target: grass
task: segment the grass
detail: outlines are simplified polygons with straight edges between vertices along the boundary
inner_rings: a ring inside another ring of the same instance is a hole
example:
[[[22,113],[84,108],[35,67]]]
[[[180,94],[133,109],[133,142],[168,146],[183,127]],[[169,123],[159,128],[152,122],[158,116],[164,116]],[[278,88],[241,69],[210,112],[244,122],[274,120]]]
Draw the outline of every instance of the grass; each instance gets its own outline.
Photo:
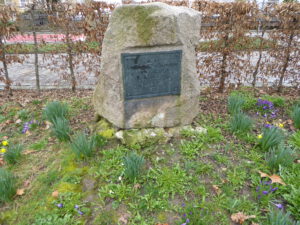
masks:
[[[259,141],[259,145],[262,151],[266,152],[272,148],[276,148],[282,143],[284,139],[284,135],[282,131],[278,128],[277,127],[274,127],[270,128],[265,128],[263,131],[262,137]]]
[[[292,110],[291,117],[294,123],[295,128],[300,129],[300,107],[299,105],[295,105],[297,106],[294,106]]]
[[[279,171],[280,166],[283,167],[288,167],[292,166],[294,159],[294,152],[291,148],[283,146],[279,146],[279,147],[274,149],[270,149],[268,153],[266,153],[265,158],[266,161],[270,169],[275,173]]]
[[[21,157],[21,153],[23,149],[23,146],[19,144],[15,145],[10,145],[8,149],[5,153],[4,155],[4,159],[7,163],[12,164],[14,164],[18,162],[18,161]]]
[[[0,168],[0,203],[11,201],[16,192],[16,180],[13,174],[10,172],[2,168]]]
[[[67,119],[58,117],[53,121],[53,125],[51,127],[52,135],[54,135],[58,140],[62,142],[66,142],[70,140],[71,129],[70,128],[69,122]]]
[[[189,224],[216,224],[225,225],[233,223],[230,215],[241,212],[249,216],[255,214],[255,218],[246,220],[244,224],[269,224],[270,209],[280,202],[292,221],[300,220],[299,216],[300,164],[287,155],[288,146],[294,143],[291,138],[295,133],[287,123],[282,129],[283,135],[279,147],[263,151],[257,143],[257,137],[266,121],[264,117],[256,115],[256,99],[250,92],[242,91],[245,102],[242,109],[244,114],[252,118],[254,122],[252,128],[247,134],[233,135],[228,128],[230,120],[226,104],[227,95],[218,96],[220,103],[215,104],[213,96],[202,100],[202,104],[211,106],[202,108],[192,127],[203,127],[206,132],[200,134],[185,131],[163,143],[154,141],[135,151],[113,138],[108,140],[98,135],[93,138],[99,131],[92,129],[95,125],[92,118],[91,93],[85,91],[82,95],[67,92],[58,97],[52,93],[46,97],[34,99],[30,97],[26,107],[18,104],[19,99],[13,97],[9,103],[1,104],[0,115],[3,119],[2,126],[7,119],[14,121],[20,117],[25,118],[27,112],[30,116],[25,120],[37,120],[42,122],[27,134],[21,134],[23,124],[12,123],[6,124],[0,132],[0,141],[8,139],[8,143],[22,143],[25,148],[18,163],[1,165],[0,167],[14,175],[14,187],[24,189],[25,193],[20,196],[11,195],[12,202],[0,203],[0,224],[14,224],[19,225],[36,224],[118,224],[120,218],[126,220],[128,225],[141,224],[183,224],[190,220]],[[52,136],[43,116],[44,104],[53,101],[64,102],[68,107],[69,134],[76,134],[71,136],[71,142],[60,142],[57,138]],[[256,189],[259,185],[269,191],[270,185],[261,185],[269,178],[261,178],[258,171],[280,176],[286,185],[275,183],[271,185],[279,189],[258,200]],[[292,101],[287,96],[281,108],[282,112],[270,123],[275,124],[280,118],[284,121],[290,119],[288,109]],[[93,155],[82,160],[77,157],[85,149]],[[79,144],[75,147],[79,154],[73,154],[71,145],[75,142]],[[293,157],[299,159],[299,148],[294,148]],[[59,196],[52,196],[56,190]],[[271,157],[273,162],[267,162]],[[278,156],[283,153],[287,156]]]
[[[263,44],[261,47],[261,40],[260,38],[250,37],[245,37],[238,42],[234,42],[234,46],[230,45],[229,49],[230,48],[234,50],[234,51],[253,50],[257,50],[261,48],[264,50],[276,47],[276,45],[271,41],[264,39],[263,40]],[[197,50],[202,52],[206,52],[217,51],[221,48],[224,48],[224,44],[222,41],[218,40],[214,40],[212,41],[208,41],[202,42],[198,45]]]
[[[39,44],[38,47],[38,53],[66,53],[67,51],[67,45],[64,43],[48,43],[44,44]],[[12,54],[30,54],[34,53],[34,44],[9,44],[11,45],[6,45],[6,49],[7,53]],[[98,42],[81,42],[77,49],[78,52],[98,52],[101,50],[100,46]],[[72,48],[75,49],[77,48]]]
[[[251,130],[253,123],[252,119],[248,116],[245,114],[240,112],[233,115],[229,125],[232,132],[246,133],[247,132]]]
[[[240,113],[242,110],[243,106],[245,102],[244,98],[242,96],[236,95],[231,95],[228,97],[228,101],[227,108],[229,113],[232,114]]]
[[[136,153],[133,152],[124,157],[123,163],[125,168],[124,173],[125,178],[132,182],[133,182],[139,178],[142,172],[142,168],[144,165],[145,161],[143,157],[136,154]]]
[[[60,102],[56,101],[54,101],[49,103],[48,103],[45,108],[43,113],[46,119],[53,124],[54,124],[56,119],[59,118],[63,119],[63,118],[67,119],[68,115],[68,107],[64,104]]]
[[[79,133],[77,133],[73,138],[72,136],[70,147],[71,145],[71,150],[76,154],[77,158],[83,158],[90,157],[94,154],[95,146],[96,148],[96,143],[95,136],[91,137],[92,138],[87,137],[87,135],[81,132]]]

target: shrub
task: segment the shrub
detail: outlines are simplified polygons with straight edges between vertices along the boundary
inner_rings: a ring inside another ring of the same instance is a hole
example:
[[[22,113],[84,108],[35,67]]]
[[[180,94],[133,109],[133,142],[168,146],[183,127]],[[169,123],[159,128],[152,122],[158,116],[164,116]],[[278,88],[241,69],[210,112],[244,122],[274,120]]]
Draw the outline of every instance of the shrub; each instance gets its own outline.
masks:
[[[235,114],[234,115],[230,121],[230,128],[232,132],[239,132],[244,133],[250,130],[252,126],[253,122],[251,118],[245,114],[240,112]]]
[[[15,164],[19,159],[21,157],[21,153],[23,149],[23,146],[19,144],[17,145],[10,145],[7,151],[6,151],[4,155],[4,159],[7,163],[11,164]]]
[[[299,225],[300,223],[298,222],[294,222],[290,217],[290,212],[284,213],[284,210],[272,209],[269,214],[267,218],[268,218],[268,224],[271,225]]]
[[[125,168],[124,175],[128,180],[132,182],[136,180],[141,174],[143,165],[144,165],[145,161],[143,157],[136,154],[137,153],[131,152],[126,157],[125,156],[123,160]]]
[[[288,167],[292,165],[294,156],[293,157],[294,152],[291,148],[281,145],[277,147],[279,148],[271,149],[270,149],[268,153],[265,154],[265,158],[269,167],[273,172],[277,172],[279,169],[280,164],[281,166]]]
[[[284,139],[284,135],[281,129],[280,129],[276,127],[272,127],[270,128],[266,128],[263,130],[263,134],[261,139],[259,141],[259,145],[262,150],[266,152],[267,151],[272,148],[276,148],[277,147],[282,143]]]
[[[243,106],[245,102],[244,98],[240,96],[236,95],[230,95],[228,98],[228,106],[227,104],[228,112],[231,114],[233,114],[241,112]]]
[[[291,117],[294,122],[294,124],[295,128],[300,129],[300,107],[299,105],[295,105],[297,106],[294,106],[292,110]]]
[[[72,138],[71,147],[72,151],[75,153],[78,158],[82,158],[91,157],[96,146],[96,140],[95,136],[93,136],[89,138],[85,133],[81,132],[82,133],[78,133]]]
[[[15,194],[16,192],[15,177],[10,172],[5,170],[5,169],[0,168],[0,202],[6,202],[10,201]]]
[[[299,131],[295,133],[291,136],[291,141],[296,147],[300,148],[300,131]]]
[[[43,113],[44,113],[45,118],[53,124],[57,118],[67,118],[68,116],[68,109],[67,105],[57,101],[55,101],[47,104],[45,108]]]
[[[67,119],[58,117],[53,121],[52,130],[52,134],[56,137],[57,137],[59,141],[63,142],[65,141],[69,141],[70,139],[70,134],[71,132],[68,120]]]

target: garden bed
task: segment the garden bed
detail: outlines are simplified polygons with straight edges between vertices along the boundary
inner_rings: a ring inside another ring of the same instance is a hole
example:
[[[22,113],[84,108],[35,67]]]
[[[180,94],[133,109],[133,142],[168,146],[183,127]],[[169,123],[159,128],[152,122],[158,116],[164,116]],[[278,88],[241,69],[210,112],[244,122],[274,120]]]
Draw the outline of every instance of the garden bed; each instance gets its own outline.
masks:
[[[0,224],[122,224],[253,224],[275,224],[276,217],[281,218],[288,213],[286,220],[300,220],[300,185],[299,181],[300,171],[299,155],[300,143],[299,129],[292,119],[291,114],[293,107],[300,103],[296,91],[289,90],[282,97],[261,90],[243,89],[224,94],[203,92],[199,101],[201,110],[191,127],[201,127],[205,132],[195,132],[195,129],[181,130],[180,135],[163,142],[149,142],[131,145],[122,144],[110,132],[100,132],[95,129],[96,124],[91,101],[92,91],[79,91],[75,94],[67,91],[45,91],[37,98],[34,92],[17,90],[12,98],[4,98],[4,92],[0,100],[0,138],[3,151],[0,162],[0,169],[7,171],[14,175],[11,195],[0,188]],[[70,126],[69,138],[64,139],[62,134],[58,135],[50,122],[51,118],[45,111],[45,107],[52,101],[59,101],[69,108],[66,119]],[[97,139],[90,156],[79,149],[79,155],[74,146],[79,136],[78,131],[87,137]],[[12,149],[16,149],[19,144],[22,150],[14,163],[4,156]],[[264,142],[270,130],[278,130],[271,148]],[[288,153],[277,159],[270,153],[282,148]],[[244,117],[240,125],[235,118],[242,111]]]

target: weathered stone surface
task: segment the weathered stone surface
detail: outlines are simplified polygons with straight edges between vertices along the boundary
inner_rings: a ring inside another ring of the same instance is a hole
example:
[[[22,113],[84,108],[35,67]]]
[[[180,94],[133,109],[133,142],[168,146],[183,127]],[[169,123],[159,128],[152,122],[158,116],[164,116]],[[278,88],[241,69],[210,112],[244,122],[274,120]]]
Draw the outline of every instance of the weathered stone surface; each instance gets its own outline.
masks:
[[[96,113],[102,116],[118,127],[123,128],[168,127],[179,126],[189,124],[198,113],[198,97],[200,93],[200,86],[196,72],[196,67],[195,46],[198,42],[200,29],[200,15],[197,11],[183,7],[176,7],[161,3],[149,3],[151,4],[133,5],[124,5],[116,8],[113,13],[103,43],[101,67],[101,72],[97,86],[94,93],[93,102],[95,107]],[[144,98],[140,99],[125,100],[121,54],[127,53],[164,52],[176,50],[182,50],[181,69],[181,86],[180,95],[174,95]]]
[[[155,128],[153,129],[150,128],[146,129],[138,129],[124,130],[118,131],[115,135],[115,137],[121,141],[124,144],[128,146],[137,146],[144,147],[149,146],[153,144],[163,144],[168,142],[168,140],[172,137],[162,128]]]

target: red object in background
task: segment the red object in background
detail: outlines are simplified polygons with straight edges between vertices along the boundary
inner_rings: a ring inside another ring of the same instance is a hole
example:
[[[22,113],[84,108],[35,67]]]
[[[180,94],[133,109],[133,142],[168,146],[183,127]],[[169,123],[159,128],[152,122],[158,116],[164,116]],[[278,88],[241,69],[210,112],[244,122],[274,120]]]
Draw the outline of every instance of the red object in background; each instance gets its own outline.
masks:
[[[40,42],[48,42],[52,43],[59,42],[63,42],[65,38],[65,35],[63,34],[37,34],[37,41]],[[29,34],[24,34],[26,35],[17,35],[14,37],[7,40],[6,41],[7,44],[24,43],[33,43],[34,41],[33,35]],[[74,41],[83,41],[87,38],[83,35],[84,34],[76,36],[71,36],[71,39]]]

